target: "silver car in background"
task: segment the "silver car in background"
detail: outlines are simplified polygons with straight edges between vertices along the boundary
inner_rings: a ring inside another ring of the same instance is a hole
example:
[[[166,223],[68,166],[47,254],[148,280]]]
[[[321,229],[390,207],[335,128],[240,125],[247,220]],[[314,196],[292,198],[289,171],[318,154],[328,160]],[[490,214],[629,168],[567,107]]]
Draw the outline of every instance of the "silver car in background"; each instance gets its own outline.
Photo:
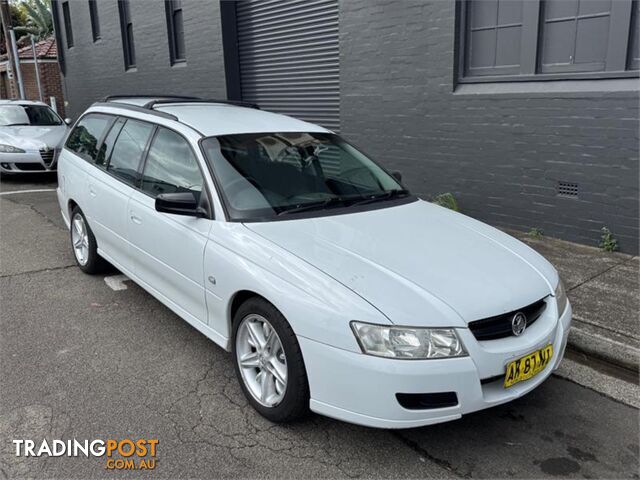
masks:
[[[47,105],[41,102],[21,100],[0,100],[0,171],[3,175],[30,172],[55,171],[58,153],[68,130],[67,121],[63,120],[56,112]]]

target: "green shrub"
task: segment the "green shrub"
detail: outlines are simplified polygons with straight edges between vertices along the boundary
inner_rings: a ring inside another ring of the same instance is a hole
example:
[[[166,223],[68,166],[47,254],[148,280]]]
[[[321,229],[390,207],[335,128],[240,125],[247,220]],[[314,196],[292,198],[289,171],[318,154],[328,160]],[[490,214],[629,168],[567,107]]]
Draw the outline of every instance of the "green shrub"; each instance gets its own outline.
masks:
[[[544,233],[542,229],[541,228],[533,227],[527,232],[527,236],[534,238],[539,238],[543,237]]]
[[[452,210],[458,212],[460,211],[458,204],[454,196],[450,193],[443,193],[436,196],[432,199],[432,203]]]
[[[617,239],[613,236],[612,232],[606,227],[602,227],[601,231],[602,231],[601,241],[599,245],[601,249],[607,252],[613,252],[618,250],[618,243]]]

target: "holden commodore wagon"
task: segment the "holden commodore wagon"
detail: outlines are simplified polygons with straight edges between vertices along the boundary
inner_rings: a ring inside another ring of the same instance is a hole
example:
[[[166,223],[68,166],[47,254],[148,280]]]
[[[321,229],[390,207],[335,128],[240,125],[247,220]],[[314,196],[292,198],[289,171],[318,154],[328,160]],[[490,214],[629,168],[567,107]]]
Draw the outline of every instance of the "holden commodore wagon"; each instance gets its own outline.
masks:
[[[58,168],[58,198],[78,267],[87,273],[97,273],[106,259],[175,313],[232,355],[236,374],[246,398],[259,413],[273,421],[292,421],[311,411],[353,423],[383,428],[406,428],[453,420],[465,414],[513,400],[538,387],[558,366],[563,357],[571,320],[571,309],[556,269],[536,252],[507,234],[463,215],[419,199],[402,185],[399,174],[391,174],[344,139],[319,125],[229,102],[179,98],[137,98],[112,98],[92,106],[78,119],[61,153]]]

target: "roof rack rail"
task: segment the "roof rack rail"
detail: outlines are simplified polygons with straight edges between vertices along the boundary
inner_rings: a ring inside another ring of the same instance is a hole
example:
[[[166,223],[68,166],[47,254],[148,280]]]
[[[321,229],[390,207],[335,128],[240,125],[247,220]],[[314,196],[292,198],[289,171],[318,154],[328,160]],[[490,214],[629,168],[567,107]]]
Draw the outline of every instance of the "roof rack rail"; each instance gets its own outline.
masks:
[[[254,103],[241,101],[231,100],[208,99],[196,98],[190,98],[172,97],[174,98],[160,99],[154,99],[143,105],[143,108],[151,109],[155,106],[161,104],[184,103],[215,103],[226,104],[250,108],[257,109],[261,109],[258,105]]]
[[[155,95],[147,94],[125,94],[119,95],[115,95],[109,95],[104,97],[100,102],[107,102],[119,99],[141,98],[160,99],[170,99],[193,100],[197,100],[201,97],[187,96],[168,94]]]
[[[176,116],[169,113],[146,108],[139,106],[131,104],[123,103],[119,103],[116,107],[120,109],[124,109],[155,115],[159,117],[167,118],[173,120],[179,120]],[[92,106],[112,107],[116,106],[111,102],[95,102]]]

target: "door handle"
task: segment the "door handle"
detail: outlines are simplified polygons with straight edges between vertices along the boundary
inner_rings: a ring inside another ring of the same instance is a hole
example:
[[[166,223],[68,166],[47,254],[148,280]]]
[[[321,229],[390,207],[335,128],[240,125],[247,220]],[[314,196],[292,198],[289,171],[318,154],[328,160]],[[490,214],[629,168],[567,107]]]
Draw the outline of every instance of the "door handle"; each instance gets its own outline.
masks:
[[[139,217],[132,213],[131,212],[130,217],[131,221],[134,223],[139,225],[142,224],[142,219]]]

